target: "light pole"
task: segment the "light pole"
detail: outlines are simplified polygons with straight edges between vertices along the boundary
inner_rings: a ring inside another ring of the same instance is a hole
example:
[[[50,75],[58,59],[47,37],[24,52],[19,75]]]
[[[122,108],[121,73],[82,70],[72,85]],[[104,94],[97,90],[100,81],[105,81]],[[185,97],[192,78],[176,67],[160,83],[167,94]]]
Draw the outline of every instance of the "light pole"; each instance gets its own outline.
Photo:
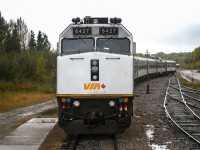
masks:
[[[192,74],[192,82],[194,82],[193,74],[193,70],[191,70]]]

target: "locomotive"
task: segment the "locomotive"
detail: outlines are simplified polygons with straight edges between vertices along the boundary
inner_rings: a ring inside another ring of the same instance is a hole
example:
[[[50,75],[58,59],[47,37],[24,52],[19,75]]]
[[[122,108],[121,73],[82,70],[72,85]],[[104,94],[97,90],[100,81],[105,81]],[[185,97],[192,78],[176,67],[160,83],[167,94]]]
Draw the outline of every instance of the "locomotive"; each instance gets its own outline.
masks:
[[[121,19],[116,17],[108,19],[107,17],[91,17],[87,16],[83,19],[78,18],[73,18],[71,23],[59,36],[59,55],[57,58],[57,98],[59,114],[58,124],[66,133],[73,134],[114,134],[124,132],[131,124],[131,118],[133,114],[134,84],[134,80],[141,79],[150,76],[158,75],[175,72],[174,61],[167,61],[135,57],[134,56],[136,52],[136,44],[133,40],[133,36],[121,23]]]
[[[72,19],[72,23],[60,34],[59,41],[59,48],[60,56],[57,57],[57,96],[59,115],[59,126],[64,129],[66,133],[77,134],[110,134],[122,132],[131,125],[131,117],[133,114],[133,65],[134,44],[132,35],[121,23],[121,18],[110,18],[110,24],[108,18],[86,17],[81,21],[79,17]]]

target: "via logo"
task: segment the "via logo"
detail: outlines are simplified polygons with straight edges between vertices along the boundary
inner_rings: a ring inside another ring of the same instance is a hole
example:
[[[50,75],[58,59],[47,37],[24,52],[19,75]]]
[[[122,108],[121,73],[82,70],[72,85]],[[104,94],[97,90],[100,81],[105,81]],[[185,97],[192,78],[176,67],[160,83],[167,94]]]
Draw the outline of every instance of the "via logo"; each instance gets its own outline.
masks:
[[[84,86],[84,90],[100,90],[100,88],[104,88],[103,89],[107,86],[104,84],[101,85],[100,83],[85,83]]]

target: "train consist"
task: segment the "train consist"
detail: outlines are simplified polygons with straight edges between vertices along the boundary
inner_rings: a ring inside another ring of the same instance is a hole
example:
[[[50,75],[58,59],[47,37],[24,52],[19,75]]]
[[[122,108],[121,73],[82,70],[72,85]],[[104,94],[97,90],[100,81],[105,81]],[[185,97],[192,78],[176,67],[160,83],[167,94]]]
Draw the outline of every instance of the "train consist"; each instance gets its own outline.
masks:
[[[172,74],[176,72],[176,62],[171,60],[163,60],[158,57],[147,58],[137,57],[135,55],[134,60],[134,80],[136,81],[147,78],[169,74]]]
[[[72,19],[72,23],[60,34],[59,41],[59,52],[60,54],[57,58],[57,96],[59,115],[59,126],[64,129],[66,133],[75,134],[111,134],[123,132],[127,128],[130,126],[133,113],[134,81],[140,79],[147,77],[175,72],[175,62],[135,57],[134,56],[136,52],[136,45],[131,34],[121,23],[121,18],[110,18],[110,23],[108,18],[99,18],[85,17],[82,21],[79,17]]]

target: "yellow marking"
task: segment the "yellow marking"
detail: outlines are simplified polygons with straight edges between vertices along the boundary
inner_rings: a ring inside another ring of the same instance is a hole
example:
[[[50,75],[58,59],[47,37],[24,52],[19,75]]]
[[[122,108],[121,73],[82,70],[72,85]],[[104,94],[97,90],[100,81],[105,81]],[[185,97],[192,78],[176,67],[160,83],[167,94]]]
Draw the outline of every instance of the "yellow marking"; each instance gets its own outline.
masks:
[[[89,84],[84,84],[84,90],[88,90],[91,85],[91,83],[87,83]]]
[[[92,83],[89,89],[90,90],[92,90],[94,86],[94,83]]]
[[[100,90],[100,83],[96,83],[98,84],[95,84],[94,89]]]
[[[100,83],[88,83],[86,84],[85,82],[84,86],[84,90],[100,90]]]
[[[132,94],[58,94],[55,96],[59,97],[63,97],[76,98],[113,98],[128,97],[134,97],[134,95]]]

